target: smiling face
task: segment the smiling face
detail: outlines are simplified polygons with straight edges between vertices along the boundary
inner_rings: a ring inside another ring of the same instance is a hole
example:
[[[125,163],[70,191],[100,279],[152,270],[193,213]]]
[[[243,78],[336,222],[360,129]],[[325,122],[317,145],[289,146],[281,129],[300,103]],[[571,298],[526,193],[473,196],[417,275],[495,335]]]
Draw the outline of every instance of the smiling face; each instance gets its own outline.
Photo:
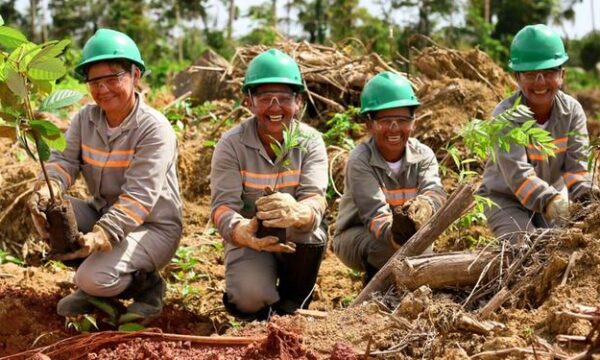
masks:
[[[140,70],[135,68],[132,79],[131,69],[125,69],[116,63],[102,62],[92,64],[88,67],[86,76],[89,90],[93,99],[100,108],[105,112],[106,116],[109,121],[113,119],[122,121],[129,113],[135,104],[134,89],[134,82],[139,80]]]
[[[264,84],[258,86],[252,90],[250,95],[246,96],[245,103],[257,119],[257,131],[261,140],[268,150],[270,147],[271,137],[280,142],[283,142],[283,131],[285,127],[289,127],[293,118],[297,115],[303,104],[301,95],[296,94],[290,86],[283,84]]]
[[[549,112],[552,107],[554,98],[558,91],[562,87],[564,76],[564,70],[560,68],[546,70],[516,73],[516,77],[518,84],[524,95],[527,101],[527,105],[531,107],[533,111]]]
[[[372,115],[372,119],[367,122],[368,129],[375,141],[377,148],[387,162],[392,162],[398,161],[403,156],[406,145],[411,134],[414,129],[414,125],[415,121],[410,108],[406,107],[401,107],[377,111]]]

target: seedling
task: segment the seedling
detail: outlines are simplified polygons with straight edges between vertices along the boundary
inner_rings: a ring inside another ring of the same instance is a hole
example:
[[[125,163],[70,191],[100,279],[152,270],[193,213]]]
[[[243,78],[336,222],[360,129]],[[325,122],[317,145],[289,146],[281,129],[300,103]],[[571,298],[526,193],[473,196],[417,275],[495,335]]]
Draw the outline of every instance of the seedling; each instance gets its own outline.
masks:
[[[0,250],[0,266],[1,264],[12,263],[18,265],[24,265],[24,263],[22,260],[11,255],[7,252],[2,250]]]
[[[300,131],[298,123],[293,122],[291,127],[284,126],[282,134],[283,138],[283,142],[279,142],[276,138],[271,137],[271,141],[270,146],[276,157],[275,161],[278,165],[278,175],[283,169],[290,170],[291,165],[290,160],[287,156],[294,149],[300,149],[300,151],[305,152],[306,148],[302,145],[302,140],[307,140],[309,136]],[[259,226],[257,232],[257,237],[262,238],[268,236],[276,236],[281,244],[286,242],[286,229],[282,228],[268,228],[262,225],[262,221],[259,219]],[[277,192],[279,182],[282,177],[278,176],[276,180],[273,188],[266,186],[264,190],[265,195],[270,195]]]
[[[50,193],[50,203],[44,211],[50,225],[50,247],[57,252],[66,252],[72,250],[78,233],[73,211],[68,201],[59,201],[53,192],[44,162],[49,159],[51,148],[62,152],[66,146],[66,140],[59,128],[52,122],[44,119],[38,114],[63,108],[79,101],[83,95],[74,90],[61,90],[53,91],[56,80],[67,74],[65,64],[59,57],[64,52],[69,40],[51,41],[39,45],[28,41],[18,30],[5,26],[0,16],[0,137],[15,139],[33,160],[38,160]]]
[[[85,333],[91,332],[92,328],[98,329],[97,322],[94,314],[85,314],[74,317],[65,317],[65,329],[72,329],[76,331],[76,332]]]

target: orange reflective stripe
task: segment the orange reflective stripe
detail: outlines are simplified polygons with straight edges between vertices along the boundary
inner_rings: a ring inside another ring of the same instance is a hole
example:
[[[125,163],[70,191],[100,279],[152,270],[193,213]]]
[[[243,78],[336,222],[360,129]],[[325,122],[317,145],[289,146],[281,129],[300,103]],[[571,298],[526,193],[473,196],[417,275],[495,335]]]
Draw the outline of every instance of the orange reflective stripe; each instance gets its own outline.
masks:
[[[275,188],[278,189],[286,187],[295,187],[300,185],[300,182],[298,181],[289,181],[291,182],[287,182],[281,183],[276,185]]]
[[[100,155],[106,156],[115,155],[131,155],[135,154],[133,149],[129,150],[114,150],[110,152],[107,152],[102,150],[96,149],[84,144],[81,144],[81,147],[86,150],[93,153]]]
[[[531,195],[540,185],[538,184],[539,185],[535,186],[526,193],[522,201],[522,205],[523,204],[527,203],[527,201]]]
[[[406,188],[402,189],[392,190],[382,189],[385,193],[392,194],[405,193],[416,192],[417,190],[417,188]]]
[[[402,205],[408,201],[410,199],[387,199],[387,203],[391,205],[396,206]]]
[[[292,175],[296,175],[300,174],[300,170],[292,170],[284,172],[278,173],[271,173],[267,174],[255,173],[245,170],[241,170],[240,173],[241,175],[245,175],[256,178],[265,179],[275,179],[279,177],[282,177]]]
[[[72,178],[68,172],[60,165],[56,163],[47,164],[47,167],[54,167],[62,174],[66,176],[67,180],[67,184],[70,186],[72,183]]]
[[[222,216],[231,211],[233,211],[232,209],[224,205],[220,205],[214,212],[213,215],[213,223],[218,226],[222,217]]]
[[[529,160],[538,161],[542,161],[547,159],[547,156],[539,154],[528,154],[528,158]]]
[[[519,194],[524,187],[530,182],[531,182],[533,177],[528,177],[519,187],[515,192],[516,195],[519,196]]]
[[[142,219],[136,214],[124,206],[120,204],[115,204],[114,207],[122,211],[128,216],[133,219],[136,223],[141,224],[143,223],[143,219]]]
[[[119,197],[122,199],[130,203],[135,206],[143,212],[143,213],[148,214],[149,214],[149,210],[148,210],[140,203],[132,197],[128,195],[124,194],[120,195]]]
[[[82,156],[82,158],[85,162],[89,164],[97,167],[110,168],[125,168],[130,166],[131,160],[127,160],[117,161],[118,160],[107,161],[104,163],[98,161],[91,158],[87,156]]]

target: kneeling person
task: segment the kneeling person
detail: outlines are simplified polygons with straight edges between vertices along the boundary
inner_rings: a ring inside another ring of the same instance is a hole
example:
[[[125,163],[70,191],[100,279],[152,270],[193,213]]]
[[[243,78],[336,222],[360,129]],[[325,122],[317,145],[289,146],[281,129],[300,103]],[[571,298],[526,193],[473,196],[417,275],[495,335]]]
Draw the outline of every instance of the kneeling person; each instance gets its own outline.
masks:
[[[212,160],[211,173],[212,218],[225,242],[225,265],[226,291],[223,300],[227,310],[235,316],[246,319],[264,319],[273,311],[280,314],[293,313],[297,308],[308,308],[325,247],[327,234],[323,218],[326,206],[325,195],[327,184],[327,154],[321,135],[309,126],[301,123],[296,118],[304,104],[300,93],[305,89],[298,66],[288,55],[272,48],[256,57],[249,64],[242,89],[245,94],[244,102],[254,116],[224,134],[217,144]],[[283,133],[287,129],[300,134],[298,146],[285,145]],[[265,229],[283,230],[283,239],[258,232],[260,219]],[[288,147],[279,157],[273,149],[277,142]],[[273,193],[266,188],[275,189]]]
[[[437,161],[431,149],[410,136],[414,128],[414,110],[420,104],[414,93],[410,84],[404,77],[390,72],[383,72],[371,79],[365,86],[361,95],[361,114],[367,118],[367,127],[371,136],[368,141],[359,145],[351,152],[346,167],[344,192],[340,204],[333,244],[334,251],[344,264],[355,270],[366,272],[365,281],[369,280],[387,261],[433,214],[447,199],[439,178]]]

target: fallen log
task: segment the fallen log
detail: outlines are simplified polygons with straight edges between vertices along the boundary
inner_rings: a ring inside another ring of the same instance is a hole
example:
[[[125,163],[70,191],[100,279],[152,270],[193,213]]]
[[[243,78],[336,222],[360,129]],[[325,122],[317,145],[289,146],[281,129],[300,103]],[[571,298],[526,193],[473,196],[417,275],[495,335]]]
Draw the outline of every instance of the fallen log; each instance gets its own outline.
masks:
[[[460,252],[435,255],[426,255],[398,260],[392,262],[392,272],[395,277],[395,282],[398,287],[403,287],[409,290],[414,290],[426,284],[431,289],[457,288],[475,285],[488,264],[498,258],[499,251],[487,251],[482,253],[470,253]],[[489,273],[495,273],[494,268],[489,268]]]
[[[449,198],[439,211],[427,222],[409,239],[407,243],[398,250],[378,272],[357,297],[350,306],[356,306],[367,300],[372,293],[379,291],[387,287],[391,284],[391,278],[394,261],[401,261],[407,257],[422,254],[445,230],[449,226],[456,220],[470,207],[473,202],[473,194],[476,187],[472,184],[461,184]]]

